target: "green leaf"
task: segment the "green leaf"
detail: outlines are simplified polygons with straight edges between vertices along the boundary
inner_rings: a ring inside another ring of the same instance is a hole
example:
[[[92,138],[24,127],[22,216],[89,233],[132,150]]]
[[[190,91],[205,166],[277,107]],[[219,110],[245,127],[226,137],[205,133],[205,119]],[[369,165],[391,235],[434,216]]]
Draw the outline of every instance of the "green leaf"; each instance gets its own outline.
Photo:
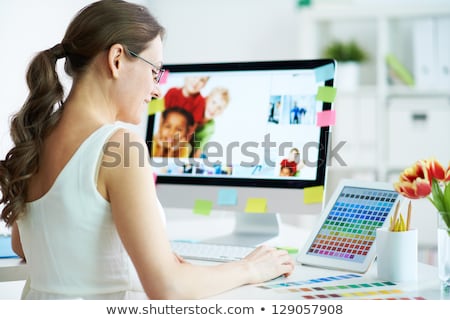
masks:
[[[444,200],[445,210],[450,216],[450,183],[447,183],[444,190]]]
[[[433,197],[432,202],[437,209],[437,210],[441,212],[445,212],[446,210],[444,202],[444,196],[443,192],[440,187],[439,182],[435,179],[433,179],[432,182],[432,195]]]

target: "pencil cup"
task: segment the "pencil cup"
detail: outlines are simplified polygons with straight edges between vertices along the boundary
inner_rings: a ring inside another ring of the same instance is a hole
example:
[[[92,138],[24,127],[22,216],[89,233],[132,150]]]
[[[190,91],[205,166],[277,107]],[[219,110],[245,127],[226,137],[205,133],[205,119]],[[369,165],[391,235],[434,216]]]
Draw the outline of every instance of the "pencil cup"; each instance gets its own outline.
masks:
[[[396,232],[390,231],[386,228],[381,228],[376,230],[377,273],[380,280],[392,281],[395,282],[412,282],[417,281],[418,272],[417,229],[400,232]]]

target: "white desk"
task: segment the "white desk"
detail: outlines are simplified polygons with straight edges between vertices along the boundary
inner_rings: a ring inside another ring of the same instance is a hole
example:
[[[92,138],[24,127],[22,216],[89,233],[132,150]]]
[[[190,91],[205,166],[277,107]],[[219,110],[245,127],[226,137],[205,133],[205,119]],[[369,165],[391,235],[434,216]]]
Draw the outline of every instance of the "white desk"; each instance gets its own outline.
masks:
[[[349,288],[341,290],[300,292],[295,290],[301,288],[319,288],[331,286],[356,284],[367,285],[380,282],[376,274],[376,264],[372,265],[368,272],[356,278],[317,283],[313,284],[293,285],[293,281],[305,282],[312,279],[325,278],[350,274],[351,272],[331,270],[306,266],[297,264],[295,271],[289,278],[272,280],[261,285],[268,286],[282,282],[286,286],[275,289],[263,289],[258,285],[249,285],[234,289],[222,294],[212,297],[212,299],[268,299],[272,300],[281,299],[289,300],[306,298],[305,296],[316,296],[320,294],[347,294],[349,299],[368,299],[396,297],[435,299],[450,299],[450,296],[445,296],[441,293],[437,270],[434,266],[419,263],[419,277],[417,282],[390,286],[353,289]],[[226,234],[232,229],[233,221],[231,214],[220,213],[209,216],[194,215],[189,212],[176,212],[167,211],[167,228],[169,237],[173,239],[194,239],[198,240]],[[26,265],[21,263],[20,259],[0,259],[0,299],[18,299],[26,277]],[[269,241],[269,244],[300,248],[310,234],[308,230],[282,224],[280,237]],[[390,293],[380,293],[381,289]],[[369,296],[368,292],[376,292]],[[398,289],[398,293],[391,292]],[[348,296],[353,292],[355,296]]]

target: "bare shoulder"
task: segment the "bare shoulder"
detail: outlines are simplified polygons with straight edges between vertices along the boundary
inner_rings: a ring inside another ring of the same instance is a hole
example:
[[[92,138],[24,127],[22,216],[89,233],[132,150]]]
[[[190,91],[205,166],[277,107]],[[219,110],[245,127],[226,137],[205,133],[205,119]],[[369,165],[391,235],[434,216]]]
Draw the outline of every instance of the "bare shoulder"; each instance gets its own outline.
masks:
[[[105,143],[103,151],[104,151],[102,166],[107,168],[116,167],[131,166],[135,165],[144,166],[149,154],[145,140],[137,133],[124,128],[120,128],[112,134],[108,141]]]

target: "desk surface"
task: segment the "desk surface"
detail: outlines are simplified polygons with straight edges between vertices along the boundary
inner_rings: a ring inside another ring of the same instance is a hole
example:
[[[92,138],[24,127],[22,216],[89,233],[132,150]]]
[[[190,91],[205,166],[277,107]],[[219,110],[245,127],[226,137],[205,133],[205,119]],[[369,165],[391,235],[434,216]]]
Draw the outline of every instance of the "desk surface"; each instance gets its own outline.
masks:
[[[287,300],[296,299],[369,299],[450,299],[450,297],[441,293],[437,267],[419,263],[419,274],[417,282],[397,284],[377,279],[376,264],[375,262],[365,274],[319,268],[297,264],[294,272],[290,277],[273,280],[262,284],[243,286],[210,298],[215,299],[268,299],[272,300],[281,299]],[[199,216],[184,212],[172,212],[168,211],[167,229],[170,239],[189,239],[198,240],[226,234],[231,231],[233,224],[233,218],[228,214],[223,213],[213,216]],[[0,299],[18,299],[27,274],[26,265],[16,258],[0,259]],[[282,224],[280,236],[268,242],[273,245],[295,247],[300,248],[309,235],[309,230]]]

